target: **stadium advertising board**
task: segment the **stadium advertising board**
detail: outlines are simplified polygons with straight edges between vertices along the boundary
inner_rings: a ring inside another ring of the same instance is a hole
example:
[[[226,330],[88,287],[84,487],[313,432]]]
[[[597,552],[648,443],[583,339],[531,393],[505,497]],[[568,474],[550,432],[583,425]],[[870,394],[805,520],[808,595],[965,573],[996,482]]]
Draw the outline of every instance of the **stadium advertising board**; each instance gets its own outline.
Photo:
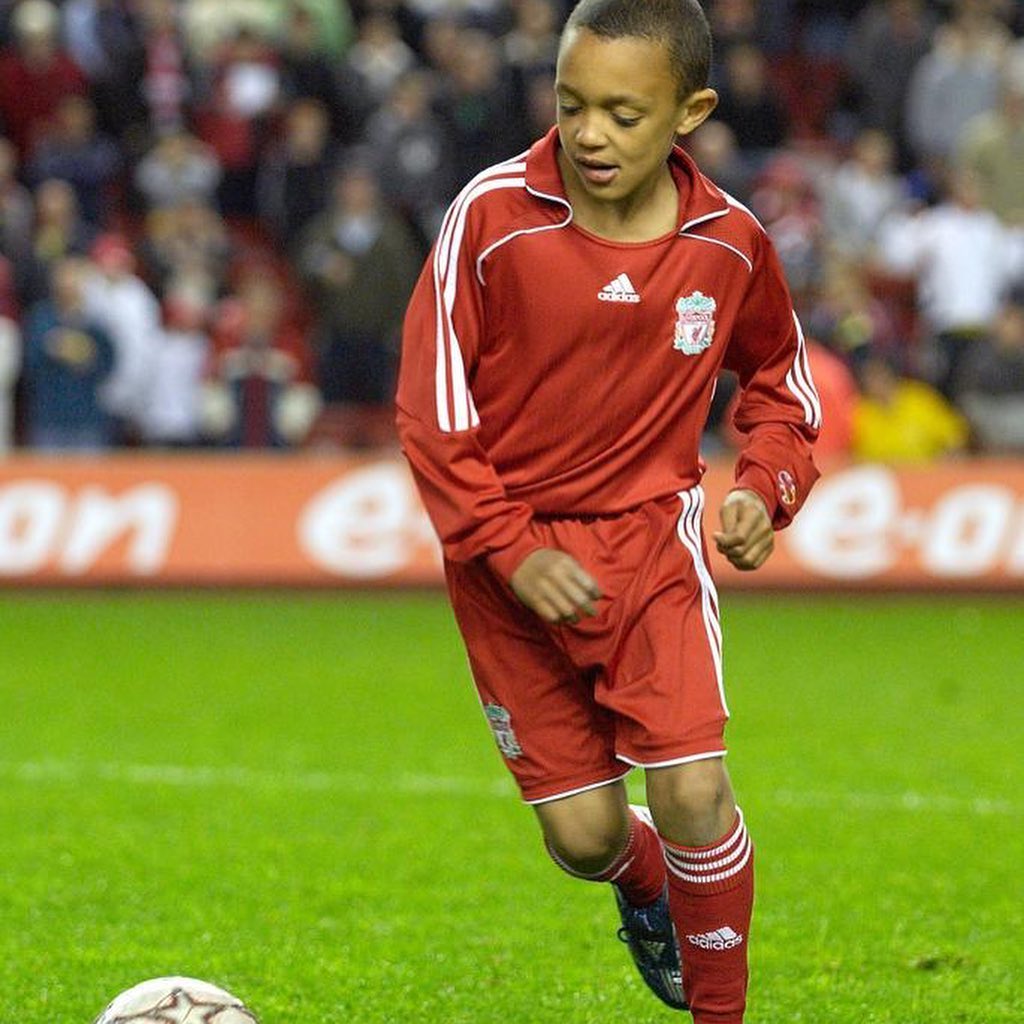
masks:
[[[289,585],[302,586],[431,585],[441,582],[439,549],[403,461],[398,456],[370,458],[240,456],[116,457],[101,459],[11,458],[0,464],[0,581],[8,585]],[[936,467],[898,469],[873,465],[842,466],[825,474],[793,527],[779,535],[776,553],[758,573],[739,573],[712,552],[720,585],[735,588],[1024,589],[1024,462],[964,461]],[[715,509],[730,484],[730,467],[713,464],[705,480],[709,508]]]

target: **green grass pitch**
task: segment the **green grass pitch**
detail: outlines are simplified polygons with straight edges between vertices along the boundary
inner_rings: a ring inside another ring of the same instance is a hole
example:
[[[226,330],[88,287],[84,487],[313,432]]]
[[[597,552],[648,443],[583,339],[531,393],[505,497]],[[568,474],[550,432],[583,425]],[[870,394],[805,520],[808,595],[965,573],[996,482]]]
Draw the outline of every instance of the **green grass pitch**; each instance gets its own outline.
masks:
[[[587,1024],[689,1020],[662,1008],[643,988],[618,941],[610,893],[564,877],[545,860],[529,811],[518,803],[481,717],[447,606],[440,595],[250,594],[8,594],[0,607],[0,1019],[11,1024],[87,1024],[114,993],[149,976],[183,973],[215,980],[245,998],[267,1024]],[[1022,840],[1024,599],[744,598],[724,598],[732,773],[759,850],[749,1024],[950,1024],[1024,1021],[1024,844]]]

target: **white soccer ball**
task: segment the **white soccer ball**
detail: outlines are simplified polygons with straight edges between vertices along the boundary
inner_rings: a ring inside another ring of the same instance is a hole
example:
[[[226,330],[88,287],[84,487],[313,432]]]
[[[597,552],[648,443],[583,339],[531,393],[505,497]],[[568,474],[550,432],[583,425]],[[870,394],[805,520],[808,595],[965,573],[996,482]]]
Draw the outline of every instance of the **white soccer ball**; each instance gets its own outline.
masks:
[[[187,977],[162,977],[145,981],[119,994],[100,1015],[93,1024],[204,1024],[258,1024],[257,1018],[235,996],[211,983]]]

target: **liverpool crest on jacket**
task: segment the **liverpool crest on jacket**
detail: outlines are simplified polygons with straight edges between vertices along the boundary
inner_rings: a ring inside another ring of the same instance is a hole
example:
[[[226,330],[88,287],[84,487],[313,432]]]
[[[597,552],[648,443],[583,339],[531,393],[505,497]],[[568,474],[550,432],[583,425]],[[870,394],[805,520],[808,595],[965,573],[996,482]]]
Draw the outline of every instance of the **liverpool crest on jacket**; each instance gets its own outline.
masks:
[[[675,306],[677,316],[673,348],[688,355],[696,355],[709,348],[714,337],[716,304],[715,300],[699,291],[695,291],[690,295],[677,299]]]

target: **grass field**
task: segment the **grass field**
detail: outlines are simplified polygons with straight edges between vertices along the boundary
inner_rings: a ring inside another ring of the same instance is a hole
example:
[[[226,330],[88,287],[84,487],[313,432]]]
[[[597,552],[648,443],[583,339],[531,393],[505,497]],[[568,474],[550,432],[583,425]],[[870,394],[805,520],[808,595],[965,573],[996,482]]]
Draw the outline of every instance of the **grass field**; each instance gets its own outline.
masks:
[[[529,811],[518,804],[479,712],[449,613],[442,598],[271,594],[7,595],[0,599],[0,1016],[4,1024],[87,1024],[114,993],[148,976],[183,973],[212,979],[242,995],[268,1024],[585,1024],[690,1020],[661,1008],[641,985],[618,942],[610,892],[564,878],[542,856]],[[749,1024],[931,1024],[1024,1022],[1024,798],[1024,600],[725,598],[732,774],[758,847],[759,891]]]

